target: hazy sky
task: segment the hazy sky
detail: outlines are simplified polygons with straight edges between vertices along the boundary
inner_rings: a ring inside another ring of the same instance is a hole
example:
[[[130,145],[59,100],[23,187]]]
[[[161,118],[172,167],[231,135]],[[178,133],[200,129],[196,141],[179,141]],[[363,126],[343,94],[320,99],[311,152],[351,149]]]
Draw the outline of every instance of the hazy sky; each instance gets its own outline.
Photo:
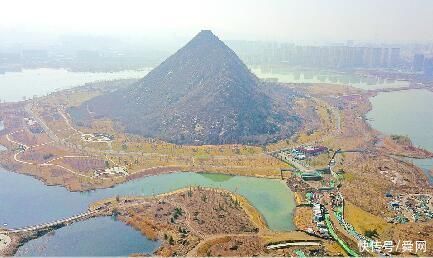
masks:
[[[211,29],[223,39],[273,40],[278,41],[303,40],[368,40],[383,41],[404,40],[433,41],[433,1],[427,0],[281,0],[160,0],[143,0],[139,1],[129,0],[116,1],[102,0],[28,0],[7,0],[0,3],[0,29],[8,31],[21,30],[44,32],[69,33],[67,32],[104,35],[145,36],[153,35],[158,36],[166,35],[182,37],[190,37],[202,29]]]

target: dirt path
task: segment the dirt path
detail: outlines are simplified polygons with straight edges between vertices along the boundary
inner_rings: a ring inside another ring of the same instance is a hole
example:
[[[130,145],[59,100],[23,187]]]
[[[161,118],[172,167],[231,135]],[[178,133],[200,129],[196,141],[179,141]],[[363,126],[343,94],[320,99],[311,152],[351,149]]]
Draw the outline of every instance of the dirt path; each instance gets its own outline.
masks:
[[[259,234],[253,233],[242,233],[238,234],[223,234],[211,235],[207,237],[204,239],[190,251],[187,253],[186,257],[193,257],[198,256],[198,253],[197,253],[199,249],[210,242],[211,242],[220,238],[229,237],[245,237],[256,236],[260,236]]]

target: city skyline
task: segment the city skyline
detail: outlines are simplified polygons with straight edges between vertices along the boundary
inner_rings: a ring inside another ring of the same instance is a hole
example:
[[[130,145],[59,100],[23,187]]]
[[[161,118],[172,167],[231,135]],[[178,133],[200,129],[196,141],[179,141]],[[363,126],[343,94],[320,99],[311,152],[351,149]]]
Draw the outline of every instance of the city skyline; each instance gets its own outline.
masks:
[[[378,256],[433,257],[433,98],[433,0],[77,0],[5,0],[0,7],[0,257],[374,257]]]

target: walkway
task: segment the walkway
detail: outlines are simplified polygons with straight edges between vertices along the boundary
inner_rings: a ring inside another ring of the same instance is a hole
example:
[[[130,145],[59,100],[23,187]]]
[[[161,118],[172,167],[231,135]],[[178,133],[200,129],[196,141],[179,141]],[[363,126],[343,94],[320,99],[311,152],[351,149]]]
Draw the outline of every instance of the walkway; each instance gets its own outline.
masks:
[[[299,242],[294,242],[277,244],[269,245],[265,248],[270,250],[274,249],[277,249],[289,247],[298,246],[321,246],[321,242],[301,241]]]
[[[31,226],[6,230],[0,231],[0,234],[4,234],[19,233],[34,231],[40,230],[52,227],[63,224],[74,222],[82,219],[87,217],[95,215],[98,211],[88,211],[77,215],[47,223]]]
[[[13,157],[16,162],[27,165],[42,166],[54,166],[62,169],[75,175],[91,179],[96,177],[92,175],[86,175],[61,165],[56,164],[52,164],[52,162],[66,158],[90,158],[90,156],[76,156],[70,155],[58,157],[49,161],[42,163],[37,163],[25,161],[20,159],[19,155],[30,149],[31,149],[47,145],[56,142],[55,140],[48,142],[31,146],[25,144],[17,141],[11,138],[14,134],[19,133],[24,131],[24,129],[21,129],[10,133],[6,135],[6,139],[13,144],[17,145],[22,146],[22,149],[15,153]],[[122,175],[120,176],[105,178],[102,177],[97,179],[107,180],[111,180],[125,177]],[[45,124],[44,128],[48,128]],[[48,136],[52,137],[51,135]],[[58,138],[57,136],[54,137]]]

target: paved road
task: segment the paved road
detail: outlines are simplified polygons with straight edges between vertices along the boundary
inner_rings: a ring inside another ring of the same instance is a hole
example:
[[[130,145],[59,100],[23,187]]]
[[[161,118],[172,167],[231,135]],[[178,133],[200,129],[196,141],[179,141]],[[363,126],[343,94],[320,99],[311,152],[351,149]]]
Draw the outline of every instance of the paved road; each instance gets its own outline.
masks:
[[[61,141],[60,140],[58,136],[46,125],[44,121],[37,116],[32,110],[30,104],[26,105],[25,106],[25,111],[31,115],[42,127],[46,133],[47,133],[50,138],[57,142]]]

